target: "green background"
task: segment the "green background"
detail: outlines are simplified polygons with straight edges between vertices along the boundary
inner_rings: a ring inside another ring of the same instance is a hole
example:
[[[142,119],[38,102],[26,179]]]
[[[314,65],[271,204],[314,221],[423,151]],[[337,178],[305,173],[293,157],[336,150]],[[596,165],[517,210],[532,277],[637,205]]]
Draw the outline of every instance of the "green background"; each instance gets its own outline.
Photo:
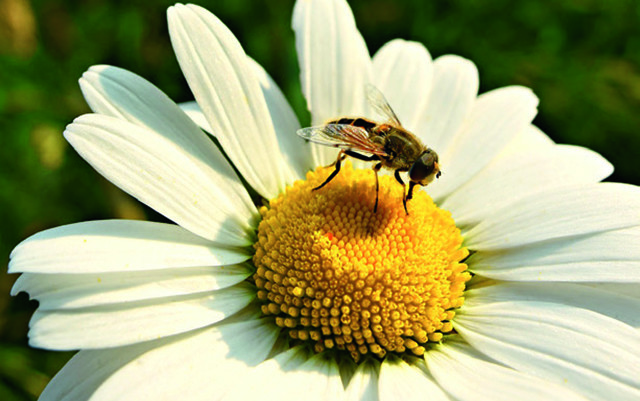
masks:
[[[192,99],[170,47],[165,15],[169,1],[104,1],[0,0],[0,258],[6,265],[11,249],[25,237],[47,228],[85,220],[111,218],[147,218],[156,220],[161,217],[132,200],[94,172],[62,139],[62,130],[75,116],[88,112],[76,80],[92,64],[113,64],[145,76],[178,102]],[[640,184],[637,158],[640,139],[640,2],[636,0],[511,1],[491,0],[405,1],[379,0],[351,0],[357,23],[372,54],[387,41],[398,37],[423,42],[434,57],[453,52],[473,60],[480,70],[481,92],[512,84],[530,86],[541,99],[536,123],[557,142],[582,145],[600,152],[614,164],[617,170],[609,180]],[[238,37],[246,51],[269,71],[294,106],[303,124],[309,122],[297,78],[298,70],[290,21],[294,0],[223,0],[199,2],[220,17]],[[28,320],[36,305],[24,294],[12,298],[8,294],[16,275],[8,276],[4,267],[0,271],[0,400],[33,400],[71,354],[28,349],[26,340]]]

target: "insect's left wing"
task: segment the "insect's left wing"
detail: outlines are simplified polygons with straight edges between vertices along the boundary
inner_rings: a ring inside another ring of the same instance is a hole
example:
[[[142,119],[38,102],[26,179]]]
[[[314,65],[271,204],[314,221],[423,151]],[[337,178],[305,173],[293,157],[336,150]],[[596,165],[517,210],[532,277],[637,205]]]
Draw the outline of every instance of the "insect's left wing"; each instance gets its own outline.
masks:
[[[397,116],[380,90],[371,84],[367,84],[365,88],[366,90],[367,100],[369,104],[380,116],[385,118],[388,122],[399,127],[403,126],[402,125]]]
[[[346,124],[328,124],[326,125],[303,128],[298,130],[297,134],[308,141],[326,146],[334,147],[347,150],[353,150],[360,151],[379,156],[388,156],[381,144],[371,141],[369,134],[364,128]]]

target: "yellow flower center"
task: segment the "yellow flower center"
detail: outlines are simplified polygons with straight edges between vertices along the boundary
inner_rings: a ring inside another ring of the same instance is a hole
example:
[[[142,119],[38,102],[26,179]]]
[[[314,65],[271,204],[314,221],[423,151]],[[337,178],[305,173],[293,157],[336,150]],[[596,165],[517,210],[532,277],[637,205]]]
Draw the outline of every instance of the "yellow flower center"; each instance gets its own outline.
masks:
[[[449,212],[438,208],[424,191],[416,190],[408,205],[409,216],[405,213],[402,203],[402,187],[391,176],[380,176],[379,208],[374,214],[375,188],[374,173],[370,170],[353,170],[350,163],[345,163],[337,177],[320,190],[312,190],[324,181],[331,169],[320,168],[307,174],[307,181],[299,181],[261,210],[262,216],[253,260],[257,269],[254,277],[263,314],[274,316],[276,324],[284,329],[295,340],[313,342],[317,353],[327,349],[347,350],[356,361],[369,352],[381,358],[388,352],[423,354],[427,343],[440,341],[452,328],[451,321],[457,308],[462,305],[465,283],[470,277],[462,261],[469,253],[461,246],[462,238]]]

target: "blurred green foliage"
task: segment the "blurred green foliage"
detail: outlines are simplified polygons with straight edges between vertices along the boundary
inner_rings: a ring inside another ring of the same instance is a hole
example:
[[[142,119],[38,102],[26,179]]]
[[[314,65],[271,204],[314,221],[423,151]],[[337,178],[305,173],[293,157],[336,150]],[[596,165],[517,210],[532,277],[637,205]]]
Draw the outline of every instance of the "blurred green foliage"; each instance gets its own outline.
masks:
[[[111,64],[126,68],[148,78],[176,101],[189,101],[191,96],[170,47],[164,13],[170,1],[112,1],[0,0],[0,217],[0,259],[7,261],[11,249],[21,240],[42,229],[84,220],[110,218],[160,218],[102,179],[68,147],[61,134],[65,126],[77,116],[88,111],[76,81],[92,64]],[[399,37],[423,42],[434,57],[452,52],[474,60],[481,73],[481,92],[516,83],[531,87],[541,99],[540,112],[535,122],[557,142],[586,146],[600,152],[617,166],[612,180],[640,184],[636,158],[640,143],[640,3],[636,0],[579,0],[557,1],[458,0],[436,1],[352,0],[350,4],[371,53],[393,38]],[[269,71],[291,101],[303,123],[309,122],[300,90],[293,34],[289,26],[294,0],[213,0],[199,2],[223,20],[237,36],[247,52]],[[8,276],[4,268],[0,274],[0,400],[33,400],[71,354],[28,349],[26,342],[27,322],[36,305],[23,294],[13,299],[7,295],[16,276]]]

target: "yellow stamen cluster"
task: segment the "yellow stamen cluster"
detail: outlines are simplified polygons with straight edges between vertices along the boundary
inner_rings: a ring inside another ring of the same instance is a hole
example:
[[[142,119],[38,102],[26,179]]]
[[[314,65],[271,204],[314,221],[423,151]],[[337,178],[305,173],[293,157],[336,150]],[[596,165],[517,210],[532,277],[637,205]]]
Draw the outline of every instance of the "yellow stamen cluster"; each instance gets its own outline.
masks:
[[[261,210],[262,217],[255,246],[254,262],[257,269],[254,277],[263,314],[274,316],[276,324],[286,330],[293,339],[314,342],[316,352],[334,348],[348,351],[356,361],[369,352],[381,358],[388,352],[423,354],[428,341],[437,342],[452,329],[451,321],[457,308],[462,305],[465,283],[470,277],[462,261],[469,253],[461,247],[462,239],[449,212],[439,209],[424,191],[416,190],[413,198],[408,204],[409,215],[405,214],[402,202],[402,187],[391,176],[380,176],[379,208],[374,214],[375,188],[374,173],[370,170],[354,170],[346,162],[339,175],[317,192],[311,190],[322,183],[331,169],[319,169],[308,174],[306,181],[299,181]]]

